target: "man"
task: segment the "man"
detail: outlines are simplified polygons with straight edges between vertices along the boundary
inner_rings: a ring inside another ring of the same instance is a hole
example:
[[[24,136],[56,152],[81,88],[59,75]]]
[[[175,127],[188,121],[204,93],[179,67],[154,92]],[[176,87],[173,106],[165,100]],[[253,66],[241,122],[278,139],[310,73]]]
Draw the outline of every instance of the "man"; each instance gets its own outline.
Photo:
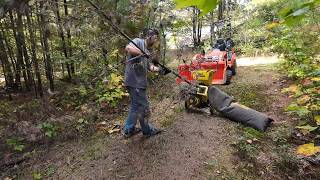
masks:
[[[147,71],[159,72],[161,69],[148,61],[147,57],[132,43],[129,43],[125,49],[128,55],[125,71],[125,85],[129,93],[130,99],[131,101],[130,106],[130,110],[127,118],[125,124],[123,131],[123,135],[127,138],[138,133],[142,130],[143,136],[149,137],[157,134],[161,132],[160,130],[154,127],[148,122],[150,117],[150,112],[149,103],[147,98],[147,94],[146,90],[147,86]],[[148,50],[158,39],[159,32],[155,29],[149,29],[145,35],[145,39],[137,38],[133,40],[136,45],[149,55],[150,54]],[[137,120],[141,121],[140,122],[141,129],[135,127]]]

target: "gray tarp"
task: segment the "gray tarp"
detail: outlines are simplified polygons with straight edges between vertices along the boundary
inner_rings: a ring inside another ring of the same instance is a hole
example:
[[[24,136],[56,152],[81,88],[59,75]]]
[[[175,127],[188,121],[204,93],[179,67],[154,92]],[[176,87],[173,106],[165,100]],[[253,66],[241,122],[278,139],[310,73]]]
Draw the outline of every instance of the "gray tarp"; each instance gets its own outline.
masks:
[[[265,131],[266,129],[270,124],[273,120],[269,117],[266,115],[262,113],[237,103],[232,103],[233,99],[233,98],[219,89],[215,87],[211,86],[213,87],[210,87],[208,93],[209,101],[210,105],[224,116],[228,118],[233,121],[242,123],[246,125],[254,128],[261,131]]]

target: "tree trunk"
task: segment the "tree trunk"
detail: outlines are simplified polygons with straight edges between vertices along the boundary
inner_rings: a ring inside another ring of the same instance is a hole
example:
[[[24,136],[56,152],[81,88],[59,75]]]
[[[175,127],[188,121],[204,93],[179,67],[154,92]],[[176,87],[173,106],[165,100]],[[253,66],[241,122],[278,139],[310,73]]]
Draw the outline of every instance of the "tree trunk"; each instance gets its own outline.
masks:
[[[19,37],[19,40],[21,44],[21,48],[23,53],[23,57],[25,66],[26,67],[27,79],[25,79],[26,88],[29,92],[31,90],[33,78],[32,71],[32,67],[30,62],[29,57],[26,46],[25,40],[24,29],[22,20],[22,16],[20,10],[21,9],[16,9],[17,15],[17,33]]]
[[[210,12],[210,44],[212,48],[214,45],[214,35],[215,37],[214,32],[215,34],[214,29],[215,28],[214,21],[214,13],[212,12]]]
[[[161,27],[162,41],[161,45],[162,45],[161,50],[162,54],[161,52],[161,59],[165,66],[166,64],[165,58],[166,56],[166,37],[165,30],[162,24],[161,23],[160,29]]]
[[[68,44],[69,56],[70,57],[72,57],[72,52],[71,37],[70,27],[69,22],[68,22],[66,27],[67,31]],[[67,4],[67,0],[64,0],[64,3],[65,17],[69,18],[68,17],[69,14]],[[71,58],[71,61],[70,66],[72,75],[76,74],[75,73],[74,61]]]
[[[49,50],[48,39],[50,32],[48,28],[47,29],[48,21],[43,13],[40,13],[41,31],[44,51],[45,53],[45,59],[44,57],[45,63],[45,68],[46,76],[49,82],[49,87],[51,91],[55,91],[54,90],[53,71],[51,63],[51,59]],[[39,5],[40,10],[43,9],[44,5],[44,1],[40,1],[40,7]],[[47,6],[45,8],[47,11]]]
[[[201,21],[199,17],[200,13],[200,9],[199,11],[196,7],[193,7],[192,24],[193,22],[193,41],[195,48],[199,47],[201,44],[201,31],[202,25]]]
[[[201,46],[201,35],[202,25],[202,21],[199,16],[200,15],[200,11],[198,9],[198,20],[197,33],[197,37],[198,43],[197,41],[198,46]]]
[[[60,15],[59,8],[58,0],[55,0],[55,13],[57,21],[59,34],[60,37],[62,42],[62,47],[63,53],[66,59],[69,59],[68,55],[66,42],[64,33],[63,29]],[[66,63],[68,71],[68,77],[70,81],[72,78],[72,74],[71,69],[69,62]],[[62,64],[62,71],[64,71],[64,67]],[[64,72],[63,73],[64,75]]]
[[[2,33],[0,33],[0,61],[2,65],[4,74],[5,76],[6,87],[8,87],[13,88],[14,84],[13,74],[10,63],[9,63],[7,54],[5,48],[4,41],[4,37]]]
[[[29,12],[27,12],[27,21],[29,32],[31,44],[31,46],[32,60],[35,71],[35,72],[37,79],[37,86],[35,86],[35,89],[36,97],[39,92],[40,97],[43,97],[43,90],[41,76],[39,68],[38,61],[36,54],[36,46],[35,35],[33,30],[34,26],[32,26],[32,24]],[[30,12],[31,14],[31,11],[29,7]],[[31,16],[32,18],[32,15]]]
[[[21,69],[24,79],[28,79],[27,78],[25,71],[25,67],[23,63],[23,56],[21,46],[22,46],[20,38],[17,34],[15,24],[13,15],[11,10],[10,9],[9,14],[10,18],[11,26],[16,43],[16,48],[17,52],[16,56],[17,56],[16,70],[15,75],[15,88],[17,89],[21,89]]]
[[[5,37],[9,37],[6,32],[8,32],[8,28],[6,28],[1,25],[1,30],[5,45],[7,51],[10,59],[13,70],[13,73],[17,72],[16,71],[16,60],[14,58],[14,54],[12,50],[12,47],[10,47],[10,44],[7,38]],[[4,24],[6,24],[5,22]]]
[[[218,11],[218,20],[223,20],[223,17],[224,7],[225,9],[224,4],[225,4],[224,0],[221,0],[219,4]]]
[[[195,48],[197,45],[197,41],[196,36],[197,38],[196,33],[196,11],[195,13],[196,9],[194,6],[192,10],[193,10],[192,21],[192,26],[193,24],[192,28],[193,27],[192,31],[193,29],[193,42]]]
[[[225,1],[223,0],[221,0],[219,4],[218,11],[218,20],[223,20],[224,16],[223,18],[223,14],[225,7]],[[220,39],[222,35],[222,33],[220,29],[218,29],[218,35]]]

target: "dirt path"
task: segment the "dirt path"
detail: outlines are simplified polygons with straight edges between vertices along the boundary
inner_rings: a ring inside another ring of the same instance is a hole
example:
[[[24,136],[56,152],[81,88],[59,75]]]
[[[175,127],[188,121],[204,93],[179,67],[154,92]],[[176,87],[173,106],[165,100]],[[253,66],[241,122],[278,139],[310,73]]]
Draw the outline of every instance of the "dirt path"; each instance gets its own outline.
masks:
[[[237,59],[237,65],[240,66],[248,66],[261,65],[274,64],[279,62],[279,59],[275,56],[270,56],[268,57],[244,57]]]
[[[148,139],[143,138],[142,135],[137,135],[130,139],[125,139],[119,134],[106,135],[102,133],[98,133],[94,136],[74,142],[68,142],[51,146],[45,150],[34,152],[32,158],[21,165],[20,169],[16,175],[22,179],[31,179],[33,174],[41,174],[42,177],[50,179],[166,179],[239,179],[250,178],[245,172],[236,170],[240,167],[240,159],[236,156],[237,150],[234,146],[239,142],[244,127],[219,116],[210,116],[208,112],[188,113],[184,111],[182,103],[171,97],[158,97],[162,100],[153,100],[153,114],[156,126],[162,126],[165,130],[162,134]],[[282,110],[288,99],[279,92],[282,84],[278,81],[279,75],[271,65],[265,66],[239,67],[237,75],[230,86],[222,86],[222,88],[242,103],[272,116],[276,120],[276,125],[287,119]],[[268,129],[267,136],[271,134],[275,127]],[[255,174],[253,179],[259,176],[260,171]],[[274,102],[274,99],[278,99],[281,103]],[[266,157],[264,163],[270,163]],[[266,175],[267,171],[262,173]]]

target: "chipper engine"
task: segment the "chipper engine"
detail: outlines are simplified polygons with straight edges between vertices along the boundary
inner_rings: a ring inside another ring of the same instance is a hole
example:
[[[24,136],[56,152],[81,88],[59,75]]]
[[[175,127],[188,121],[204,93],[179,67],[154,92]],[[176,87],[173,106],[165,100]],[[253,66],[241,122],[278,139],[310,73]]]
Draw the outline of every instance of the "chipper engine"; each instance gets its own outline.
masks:
[[[182,95],[185,99],[185,107],[187,111],[194,109],[208,108],[210,109],[210,113],[213,114],[214,110],[209,104],[208,94],[208,90],[212,83],[212,79],[214,72],[214,70],[195,70],[191,72],[193,79],[195,80],[194,85],[192,85],[185,83],[181,83],[180,86],[182,94]]]

